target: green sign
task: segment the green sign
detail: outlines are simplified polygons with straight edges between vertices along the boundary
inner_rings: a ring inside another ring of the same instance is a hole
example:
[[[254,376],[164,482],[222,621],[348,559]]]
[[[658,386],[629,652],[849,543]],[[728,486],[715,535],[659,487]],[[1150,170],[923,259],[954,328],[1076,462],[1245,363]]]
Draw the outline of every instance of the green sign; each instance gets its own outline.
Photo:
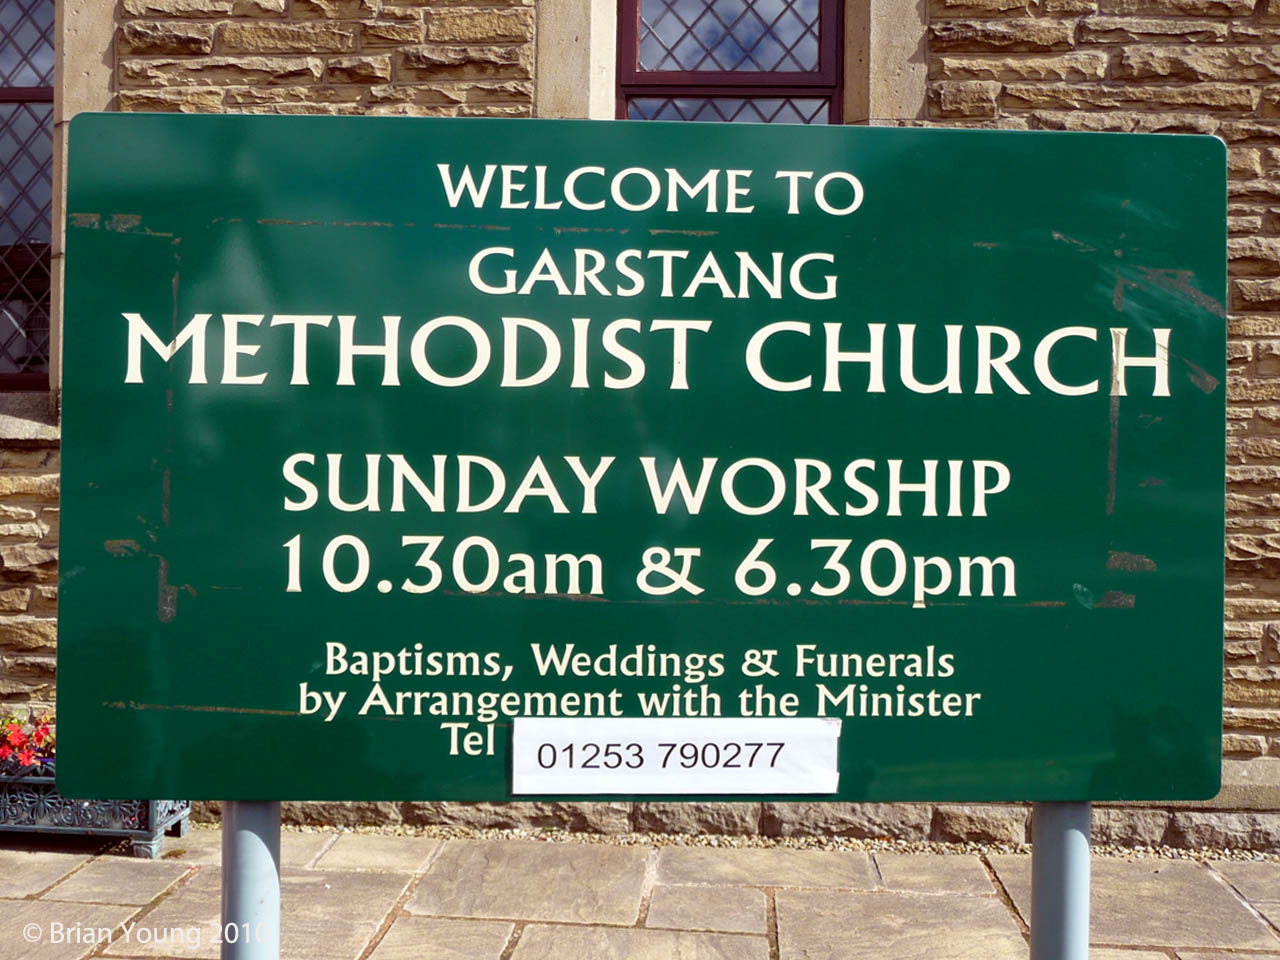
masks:
[[[1224,146],[1211,138],[873,128],[373,118],[86,115],[71,124],[64,379],[65,471],[59,650],[60,788],[75,796],[498,800],[520,796],[761,796],[870,801],[1207,798],[1219,788],[1225,367]]]

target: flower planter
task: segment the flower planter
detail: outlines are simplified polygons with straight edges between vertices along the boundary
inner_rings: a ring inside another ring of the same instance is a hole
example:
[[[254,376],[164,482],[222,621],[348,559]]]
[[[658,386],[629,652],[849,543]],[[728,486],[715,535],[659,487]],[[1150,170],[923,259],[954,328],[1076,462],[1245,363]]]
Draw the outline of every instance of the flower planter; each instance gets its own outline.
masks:
[[[30,773],[20,773],[15,775],[0,775],[0,831],[15,831],[129,838],[132,842],[132,854],[152,859],[159,855],[165,831],[181,837],[187,833],[191,801],[155,800],[77,800],[64,797],[55,789],[55,776]]]

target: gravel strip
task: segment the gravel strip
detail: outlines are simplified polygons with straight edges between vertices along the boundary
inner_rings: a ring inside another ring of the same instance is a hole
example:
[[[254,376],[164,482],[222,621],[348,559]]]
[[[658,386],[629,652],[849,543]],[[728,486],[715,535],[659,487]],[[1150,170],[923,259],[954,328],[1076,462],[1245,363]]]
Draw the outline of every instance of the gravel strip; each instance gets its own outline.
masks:
[[[365,835],[419,837],[438,839],[518,839],[557,843],[590,843],[606,845],[657,847],[686,846],[721,848],[780,848],[948,855],[1030,854],[1032,845],[1025,843],[950,843],[889,839],[869,839],[849,837],[766,837],[755,835],[702,835],[650,833],[604,834],[574,832],[556,828],[487,829],[447,826],[414,827],[401,824],[348,828],[284,825],[283,830],[304,833],[350,832]],[[1093,855],[1131,860],[1154,859],[1205,861],[1220,860],[1280,862],[1280,852],[1264,852],[1231,848],[1224,849],[1210,848],[1187,849],[1162,846],[1131,847],[1110,843],[1094,842]],[[220,829],[214,824],[192,823],[191,829]]]

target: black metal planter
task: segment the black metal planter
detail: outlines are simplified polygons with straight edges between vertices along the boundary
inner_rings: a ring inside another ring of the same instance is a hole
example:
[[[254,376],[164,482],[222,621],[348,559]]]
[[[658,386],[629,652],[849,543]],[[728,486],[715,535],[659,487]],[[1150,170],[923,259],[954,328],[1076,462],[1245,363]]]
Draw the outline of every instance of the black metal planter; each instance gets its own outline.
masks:
[[[14,831],[129,838],[134,856],[155,859],[160,853],[165,831],[177,836],[184,836],[189,826],[190,801],[160,800],[78,800],[64,797],[56,790],[54,776],[29,774],[0,775],[0,831]]]

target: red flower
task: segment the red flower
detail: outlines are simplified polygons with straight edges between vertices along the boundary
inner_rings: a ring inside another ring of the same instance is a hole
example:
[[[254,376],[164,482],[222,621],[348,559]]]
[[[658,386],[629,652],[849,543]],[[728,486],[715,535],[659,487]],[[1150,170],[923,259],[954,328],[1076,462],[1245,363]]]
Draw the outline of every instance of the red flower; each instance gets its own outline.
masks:
[[[0,760],[6,760],[13,754],[14,750],[7,744],[0,744]]]
[[[17,757],[20,764],[24,766],[34,765],[36,761],[33,749],[29,748],[18,752]]]
[[[37,746],[42,746],[49,733],[49,729],[48,725],[43,725],[36,729],[32,737],[33,742]]]
[[[16,748],[22,748],[29,739],[18,724],[10,724],[7,726],[8,734],[7,741],[12,746]]]

